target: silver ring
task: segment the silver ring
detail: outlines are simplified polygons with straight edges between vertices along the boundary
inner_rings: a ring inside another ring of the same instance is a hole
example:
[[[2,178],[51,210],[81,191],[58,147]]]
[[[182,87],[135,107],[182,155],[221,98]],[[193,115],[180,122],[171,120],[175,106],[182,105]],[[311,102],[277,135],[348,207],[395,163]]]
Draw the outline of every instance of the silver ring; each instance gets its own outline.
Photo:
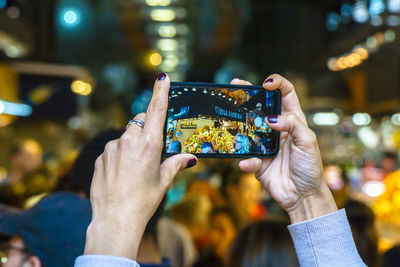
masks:
[[[132,119],[134,120],[130,120],[128,123],[127,127],[130,125],[135,124],[141,128],[143,128],[145,123],[144,122],[144,121],[137,119]]]

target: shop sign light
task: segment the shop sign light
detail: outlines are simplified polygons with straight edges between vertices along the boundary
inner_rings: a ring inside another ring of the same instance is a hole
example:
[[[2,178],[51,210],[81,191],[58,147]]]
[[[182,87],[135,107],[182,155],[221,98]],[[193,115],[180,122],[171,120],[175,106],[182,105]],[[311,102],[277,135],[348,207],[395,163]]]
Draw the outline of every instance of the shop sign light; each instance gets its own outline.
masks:
[[[331,126],[336,125],[339,121],[339,117],[336,113],[332,112],[320,112],[313,115],[313,121],[316,125],[327,126]]]
[[[17,116],[25,116],[23,117],[30,116],[32,113],[32,107],[28,105],[24,104],[8,102],[9,101],[0,100],[0,114],[7,114]]]
[[[369,125],[371,121],[371,118],[369,114],[365,113],[357,113],[353,115],[352,120],[354,124],[358,126],[362,126]]]

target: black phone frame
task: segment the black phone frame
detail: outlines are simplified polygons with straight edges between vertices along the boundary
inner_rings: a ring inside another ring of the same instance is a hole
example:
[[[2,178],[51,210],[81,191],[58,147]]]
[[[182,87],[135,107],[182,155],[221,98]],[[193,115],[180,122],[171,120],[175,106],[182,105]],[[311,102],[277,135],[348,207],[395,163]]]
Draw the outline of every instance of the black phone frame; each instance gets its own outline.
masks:
[[[192,87],[204,89],[212,88],[231,89],[237,89],[260,90],[267,90],[261,86],[240,85],[224,84],[204,83],[198,82],[171,82],[169,87]],[[253,153],[245,154],[218,154],[214,153],[210,154],[196,153],[192,153],[198,158],[260,158],[272,158],[276,156],[279,152],[280,144],[280,133],[281,132],[277,131],[277,139],[275,151],[271,153],[265,154],[251,154]],[[162,157],[165,158],[170,157],[174,155],[181,154],[179,153],[165,153],[166,145],[166,134],[168,119],[168,113],[167,113],[164,125],[163,136],[163,142]],[[277,115],[281,115],[281,111],[282,95],[280,89],[277,89],[273,91],[276,92],[278,96],[277,107]]]

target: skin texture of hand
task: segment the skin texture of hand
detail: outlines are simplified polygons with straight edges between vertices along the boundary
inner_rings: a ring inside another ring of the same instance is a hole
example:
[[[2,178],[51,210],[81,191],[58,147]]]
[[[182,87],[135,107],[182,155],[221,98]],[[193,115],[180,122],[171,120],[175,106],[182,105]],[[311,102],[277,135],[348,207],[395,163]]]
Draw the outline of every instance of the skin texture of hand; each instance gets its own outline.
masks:
[[[317,141],[316,137],[313,131],[309,129],[294,88],[292,84],[287,80],[279,75],[275,74],[269,76],[264,82],[263,87],[267,90],[271,90],[280,89],[282,94],[282,115],[274,118],[265,118],[268,125],[273,129],[281,131],[280,150],[277,156],[271,159],[265,159],[253,158],[239,162],[240,169],[245,172],[255,173],[257,179],[262,183],[264,187],[279,204],[283,208],[288,212],[292,223],[295,223],[318,217],[336,211],[337,207],[329,190],[323,179],[323,168]],[[238,85],[251,85],[249,82],[237,79],[235,79],[230,83]]]
[[[181,154],[170,157],[160,164],[163,144],[163,132],[168,103],[168,94],[170,83],[169,77],[162,73],[154,85],[153,96],[146,113],[139,114],[134,118],[146,121],[143,129],[135,124],[130,125],[120,139],[109,142],[106,146],[103,154],[97,159],[91,189],[91,199],[93,214],[92,223],[88,226],[85,254],[97,254],[110,255],[136,259],[139,244],[148,221],[156,210],[168,187],[179,170],[192,166],[198,161],[194,155],[186,154]]]

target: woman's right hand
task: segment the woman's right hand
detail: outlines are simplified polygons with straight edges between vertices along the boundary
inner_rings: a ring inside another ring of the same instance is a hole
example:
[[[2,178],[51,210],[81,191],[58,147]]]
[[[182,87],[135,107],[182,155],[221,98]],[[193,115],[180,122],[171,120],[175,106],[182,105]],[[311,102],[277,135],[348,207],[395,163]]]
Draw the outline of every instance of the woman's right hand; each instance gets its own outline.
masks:
[[[329,190],[323,179],[323,170],[321,158],[316,136],[312,130],[308,128],[305,116],[302,110],[293,85],[287,80],[279,75],[275,74],[269,76],[264,82],[263,87],[267,90],[271,90],[280,89],[282,93],[282,115],[276,116],[269,116],[265,118],[266,122],[271,128],[281,132],[280,146],[280,150],[277,156],[271,159],[267,159],[253,158],[241,161],[239,165],[242,171],[254,173],[258,179],[269,192],[272,197],[287,211],[293,223],[299,222],[321,216],[336,211],[337,207]],[[235,79],[230,83],[241,85],[248,85],[251,83],[237,79]]]

